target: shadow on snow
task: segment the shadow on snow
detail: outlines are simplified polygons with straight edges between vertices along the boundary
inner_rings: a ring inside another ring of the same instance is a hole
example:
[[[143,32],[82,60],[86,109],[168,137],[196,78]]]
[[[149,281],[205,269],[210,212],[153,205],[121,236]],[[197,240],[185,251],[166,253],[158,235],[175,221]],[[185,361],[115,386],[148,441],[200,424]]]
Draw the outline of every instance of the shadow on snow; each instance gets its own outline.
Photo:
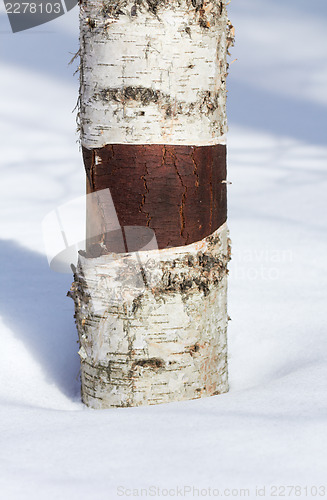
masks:
[[[79,367],[77,333],[73,317],[74,312],[73,301],[66,296],[72,281],[72,275],[54,273],[49,269],[46,257],[23,247],[10,240],[3,240],[0,245],[0,252],[1,266],[0,313],[6,323],[14,333],[25,345],[36,361],[40,363],[48,381],[57,385],[64,394],[71,398],[76,398],[79,391],[79,383],[78,379]]]

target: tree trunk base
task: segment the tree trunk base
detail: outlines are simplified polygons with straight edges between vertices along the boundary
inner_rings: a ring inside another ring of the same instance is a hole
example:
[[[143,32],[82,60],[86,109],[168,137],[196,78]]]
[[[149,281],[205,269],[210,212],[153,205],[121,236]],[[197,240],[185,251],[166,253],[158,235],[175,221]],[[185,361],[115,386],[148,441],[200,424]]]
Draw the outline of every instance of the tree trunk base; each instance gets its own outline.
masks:
[[[80,342],[82,393],[83,402],[92,408],[99,409],[147,405],[199,398],[228,392],[227,355],[227,264],[230,258],[230,247],[226,222],[211,235],[198,242],[185,246],[121,254],[110,254],[91,259],[80,254],[70,294],[75,303],[75,316]]]

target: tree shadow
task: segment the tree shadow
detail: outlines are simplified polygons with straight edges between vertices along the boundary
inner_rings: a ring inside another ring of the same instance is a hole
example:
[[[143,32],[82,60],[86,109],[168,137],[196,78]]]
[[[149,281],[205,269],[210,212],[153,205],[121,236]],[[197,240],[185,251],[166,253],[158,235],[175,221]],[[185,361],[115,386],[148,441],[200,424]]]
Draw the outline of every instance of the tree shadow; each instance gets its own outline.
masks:
[[[313,144],[326,145],[327,114],[326,107],[316,103],[305,101],[300,99],[287,97],[257,88],[251,86],[236,79],[230,78],[228,86],[228,116],[230,124],[240,125],[245,127],[249,127],[266,132],[281,136],[285,136]]]
[[[68,398],[76,398],[80,385],[78,378],[79,368],[77,333],[73,317],[74,312],[73,301],[66,296],[72,281],[72,275],[55,273],[50,270],[45,256],[19,246],[16,242],[8,240],[2,240],[0,246],[0,253],[1,265],[0,314],[15,336],[21,340],[38,363],[42,365],[43,371],[48,381],[55,384]]]
[[[303,13],[303,15],[314,14],[319,19],[327,16],[327,9],[326,0],[316,0],[310,5],[307,0],[288,0],[287,7]],[[284,8],[285,4],[284,0],[275,0],[274,5],[278,6],[279,4],[281,10]]]
[[[72,22],[76,23],[72,28],[72,33],[58,29],[57,22],[61,22],[61,17],[54,21],[49,22],[40,26],[39,28],[13,33],[12,32],[6,15],[0,16],[0,39],[1,43],[0,50],[1,61],[15,67],[26,69],[29,72],[35,72],[54,79],[63,81],[72,85],[78,86],[78,77],[73,75],[78,66],[78,59],[69,67],[69,63],[79,48],[78,31],[78,9],[76,8],[63,16],[68,16]]]

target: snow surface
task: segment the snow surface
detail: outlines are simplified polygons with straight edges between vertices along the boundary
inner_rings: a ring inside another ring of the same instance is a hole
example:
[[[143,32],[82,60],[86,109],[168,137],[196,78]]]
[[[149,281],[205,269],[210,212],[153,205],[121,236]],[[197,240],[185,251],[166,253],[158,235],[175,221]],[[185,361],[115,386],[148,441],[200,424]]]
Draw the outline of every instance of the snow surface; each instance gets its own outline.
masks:
[[[135,488],[182,488],[188,486],[205,490],[171,490],[169,496],[208,497],[220,491],[220,497],[256,498],[256,487],[266,487],[265,498],[275,498],[272,486],[302,485],[301,498],[316,497],[309,487],[327,484],[327,373],[326,356],[327,222],[326,211],[327,173],[327,6],[325,0],[273,0],[232,0],[228,10],[238,33],[228,85],[229,141],[229,223],[233,244],[233,260],[230,266],[229,295],[229,340],[230,392],[224,396],[154,407],[95,411],[85,408],[79,400],[77,337],[73,319],[73,302],[65,296],[73,277],[49,271],[40,229],[43,217],[58,205],[84,193],[84,175],[72,111],[77,99],[78,79],[72,75],[76,65],[66,65],[78,47],[77,9],[44,26],[13,35],[2,8],[0,23],[1,88],[0,97],[1,176],[0,193],[1,214],[0,365],[0,497],[6,500],[27,499],[100,500],[145,494]],[[149,490],[147,495],[166,496],[166,490]],[[300,498],[293,489],[287,498]],[[238,489],[250,488],[249,496]]]

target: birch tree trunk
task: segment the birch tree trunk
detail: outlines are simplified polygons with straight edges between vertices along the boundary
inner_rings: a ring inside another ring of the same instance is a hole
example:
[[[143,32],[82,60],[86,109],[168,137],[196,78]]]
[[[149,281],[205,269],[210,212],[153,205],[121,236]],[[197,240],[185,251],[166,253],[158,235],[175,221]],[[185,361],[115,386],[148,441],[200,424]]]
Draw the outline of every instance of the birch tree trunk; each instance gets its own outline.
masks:
[[[95,208],[89,204],[88,227],[89,240],[86,252],[80,255],[71,291],[75,304],[75,317],[79,335],[83,402],[92,407],[102,408],[153,404],[219,394],[228,391],[227,359],[227,264],[230,257],[226,205],[226,54],[233,41],[233,29],[228,20],[224,0],[82,0],[80,7],[80,122],[82,149],[87,177],[87,192],[92,193],[109,188],[116,215],[115,224],[108,203],[99,203]],[[128,238],[137,227],[154,233],[157,249],[147,243],[147,236],[134,240],[135,249],[128,245]],[[113,238],[113,227],[127,245],[117,252],[117,237]]]

